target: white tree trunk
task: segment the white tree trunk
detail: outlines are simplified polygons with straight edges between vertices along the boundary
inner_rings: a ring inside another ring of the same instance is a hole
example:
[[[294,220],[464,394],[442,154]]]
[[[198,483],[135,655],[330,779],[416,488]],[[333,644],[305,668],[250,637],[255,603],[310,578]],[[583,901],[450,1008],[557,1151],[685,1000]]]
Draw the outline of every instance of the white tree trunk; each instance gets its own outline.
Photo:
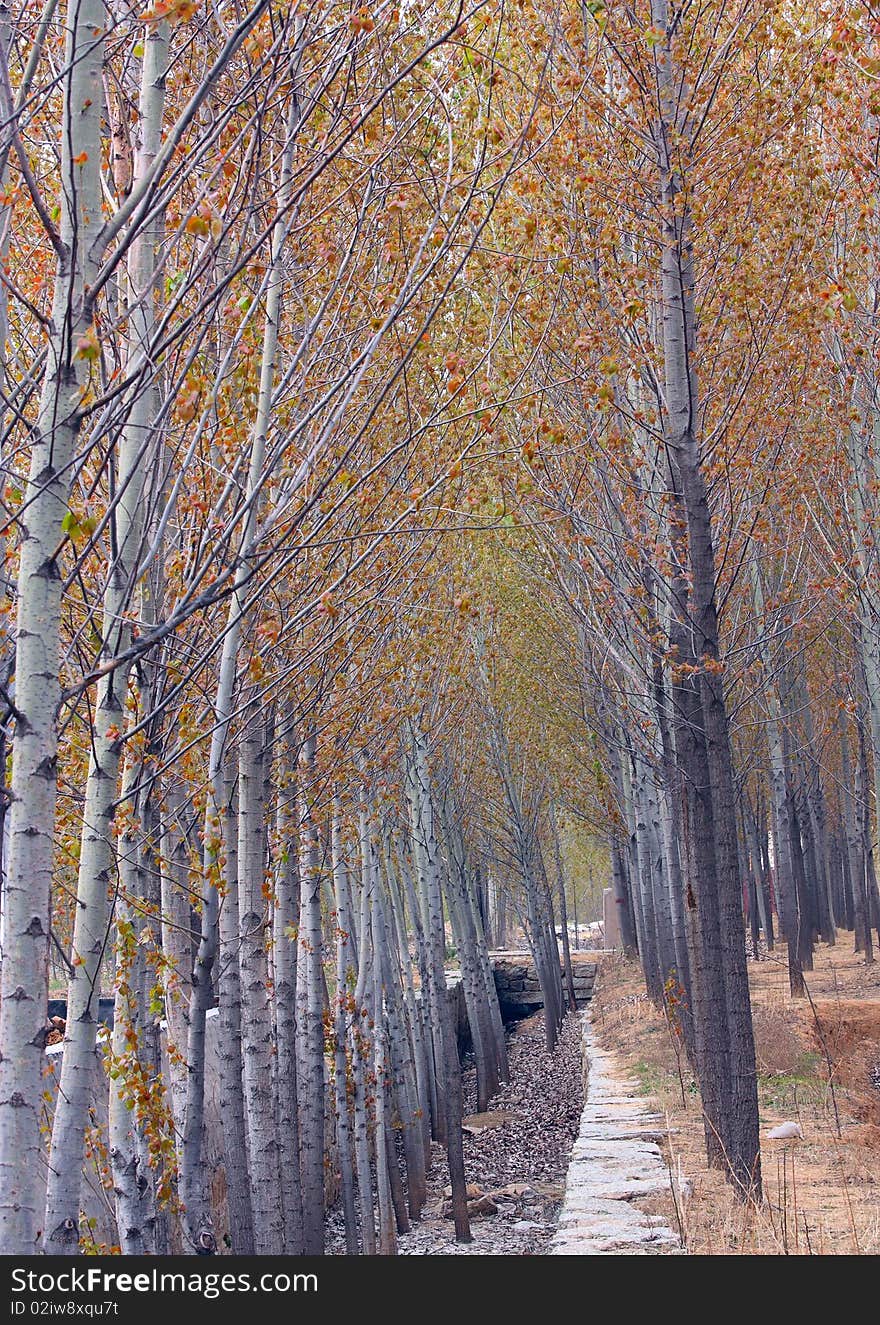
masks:
[[[390,849],[385,850],[385,872],[392,900],[389,919],[397,943],[397,959],[403,973],[403,995],[406,1018],[409,1028],[419,1114],[419,1132],[424,1159],[423,1172],[430,1161],[431,1133],[430,1122],[432,1102],[431,1075],[429,1063],[430,1047],[426,1042],[422,1001],[416,1000],[412,966],[407,936],[406,909],[392,861]],[[417,960],[423,965],[423,937],[420,927],[414,926],[416,933]]]
[[[445,971],[445,934],[438,850],[431,793],[426,741],[422,731],[413,726],[407,784],[413,846],[420,888],[422,919],[429,956],[428,967],[435,1024],[432,1028],[435,1047],[435,1061],[444,1078],[446,1144],[449,1163],[455,1230],[457,1241],[470,1241],[461,1128],[461,1090],[457,1056],[458,1050],[447,991]]]
[[[243,1075],[241,978],[239,960],[240,943],[238,837],[238,784],[226,756],[224,797],[221,808],[221,827],[225,857],[224,879],[226,891],[221,903],[218,920],[219,970],[218,974],[220,1039],[218,1048],[219,1100],[223,1123],[223,1145],[230,1241],[233,1255],[254,1255],[254,1229],[249,1175]]]
[[[334,793],[331,820],[331,850],[336,912],[336,983],[334,1017],[334,1053],[337,1138],[347,1254],[356,1256],[359,1252],[353,1159],[353,1142],[347,1080],[348,1058],[347,1052],[349,996],[356,978],[356,959],[354,951],[348,872],[343,846],[340,798]],[[299,1179],[298,1128],[297,1124],[297,1175]],[[300,1195],[300,1246],[302,1216]],[[296,852],[294,847],[290,853],[295,857]]]
[[[389,922],[386,896],[381,888],[376,893],[373,925],[374,941],[381,956],[380,972],[385,1002],[385,1020],[387,1028],[385,1048],[387,1068],[392,1077],[397,1107],[397,1121],[402,1137],[407,1175],[409,1210],[414,1219],[419,1218],[426,1197],[425,1178],[425,1154],[422,1142],[420,1108],[412,1049],[412,1039],[408,1031],[395,943]]]
[[[171,1107],[178,1147],[183,1134],[187,1083],[185,1054],[189,1020],[187,1003],[183,995],[192,968],[193,958],[192,924],[188,890],[188,864],[183,822],[184,799],[180,785],[175,781],[168,787],[162,825],[160,860],[161,878],[162,950],[170,966],[165,975],[165,1004],[167,1056]]]
[[[309,736],[304,743],[301,806],[302,852],[298,967],[302,968],[302,984],[305,995],[305,1004],[299,1029],[302,1051],[300,1060],[299,1093],[301,1124],[301,1147],[304,1255],[323,1255],[324,1219],[324,1147],[325,1091],[323,1012],[323,944],[321,906],[321,870],[318,834],[312,808],[314,796],[315,736]]]
[[[151,1172],[144,1153],[145,1130],[151,1120],[142,1118],[138,1107],[139,1079],[150,1085],[157,1065],[149,1060],[152,1036],[146,1000],[145,949],[141,938],[145,927],[144,906],[149,903],[144,838],[144,798],[136,791],[142,770],[141,760],[128,759],[123,777],[122,798],[128,821],[120,833],[119,853],[120,895],[116,905],[116,941],[114,1019],[111,1046],[108,1117],[109,1149],[120,1248],[123,1255],[155,1254],[156,1213]]]
[[[368,980],[372,959],[370,919],[370,891],[367,866],[368,854],[365,848],[365,814],[360,815],[361,875],[359,950],[352,1022],[351,1052],[354,1089],[354,1149],[360,1212],[360,1226],[364,1254],[373,1255],[376,1251],[376,1232],[369,1143],[369,1115],[366,1086],[366,1070],[372,1049],[369,1031]]]
[[[386,1140],[388,1103],[390,1091],[386,1024],[384,1015],[381,964],[382,937],[378,930],[378,909],[375,903],[371,909],[371,929],[373,956],[373,1021],[374,1025],[373,1048],[374,1053],[373,1072],[375,1083],[375,1135],[376,1181],[379,1216],[379,1255],[395,1255],[397,1251],[396,1228],[389,1169],[391,1161]]]
[[[244,1089],[255,1253],[259,1255],[281,1255],[284,1242],[284,1218],[279,1171],[279,1149],[273,1067],[274,1048],[269,986],[267,935],[268,917],[263,785],[263,725],[255,705],[243,714],[243,729],[239,738],[239,834],[238,838],[240,967],[242,1010],[241,1026]]]
[[[239,568],[230,601],[218,672],[205,816],[204,878],[202,900],[202,931],[192,984],[188,1053],[189,1075],[180,1187],[185,1209],[184,1225],[190,1250],[210,1250],[214,1243],[202,1159],[202,1132],[204,1117],[204,1053],[205,1019],[211,997],[211,973],[216,955],[219,906],[221,833],[220,814],[224,793],[223,760],[233,708],[240,638],[245,602],[244,587],[249,575],[248,559],[257,535],[257,504],[262,485],[273,390],[284,279],[282,261],[289,220],[287,215],[295,137],[301,114],[296,93],[292,93],[277,196],[278,214],[272,233],[270,268],[267,277],[266,306],[259,391],[251,443],[246,494],[246,512],[238,550]]]
[[[70,487],[70,467],[82,418],[81,406],[93,364],[83,353],[83,339],[93,337],[90,289],[97,272],[96,240],[101,224],[101,157],[102,69],[107,16],[102,0],[71,0],[65,24],[64,72],[62,76],[60,237],[46,366],[37,422],[32,435],[30,470],[21,522],[16,649],[16,705],[4,929],[6,942],[0,1002],[0,1254],[33,1254],[43,1222],[40,1203],[43,1156],[40,1122],[48,976],[49,923],[56,793],[57,715],[60,700],[59,649],[62,580],[56,558],[63,542]],[[77,1200],[68,1234],[77,1243],[79,1209]]]
[[[299,922],[300,890],[298,847],[298,824],[295,779],[289,781],[281,776],[278,788],[275,900],[273,945],[274,961],[273,995],[275,1004],[276,1041],[275,1065],[280,1155],[281,1195],[284,1214],[284,1251],[290,1255],[302,1255],[303,1223],[300,1159],[298,1090],[296,1043],[297,1034],[296,1001],[298,946],[296,934]]]
[[[114,846],[112,824],[118,786],[129,667],[122,665],[99,682],[95,708],[80,855],[73,948],[74,972],[69,983],[66,1035],[50,1153],[44,1246],[48,1253],[69,1253],[78,1250],[79,1203],[84,1137],[95,1078],[95,1043],[101,960],[107,944]],[[155,408],[150,347],[153,331],[157,233],[154,223],[133,240],[129,269],[129,324],[128,371],[136,378],[133,397],[118,453],[118,488],[111,520],[111,552],[103,600],[102,654],[108,658],[124,653],[131,643],[131,625],[125,614],[130,607],[141,549],[144,472]],[[139,109],[140,141],[135,168],[135,183],[147,178],[161,144],[165,73],[168,57],[167,24],[160,23],[147,35]],[[138,381],[140,372],[146,373],[146,383]]]

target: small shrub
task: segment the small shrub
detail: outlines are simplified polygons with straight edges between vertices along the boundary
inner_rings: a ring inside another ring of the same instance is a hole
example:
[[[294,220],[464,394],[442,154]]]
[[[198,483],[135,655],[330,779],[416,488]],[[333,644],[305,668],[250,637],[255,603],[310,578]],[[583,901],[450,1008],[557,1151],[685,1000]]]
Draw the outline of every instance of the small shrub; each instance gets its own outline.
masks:
[[[753,1019],[756,1059],[759,1073],[766,1076],[792,1076],[809,1075],[812,1070],[810,1065],[804,1074],[806,1050],[796,1016],[788,1009],[771,1005],[757,1004],[753,1006]]]

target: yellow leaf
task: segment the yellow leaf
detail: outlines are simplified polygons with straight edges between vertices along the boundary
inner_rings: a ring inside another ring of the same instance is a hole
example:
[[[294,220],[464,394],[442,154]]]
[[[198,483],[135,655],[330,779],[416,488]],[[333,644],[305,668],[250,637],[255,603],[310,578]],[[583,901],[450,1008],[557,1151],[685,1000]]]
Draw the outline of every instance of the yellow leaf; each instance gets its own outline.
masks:
[[[74,359],[92,362],[98,359],[100,352],[100,345],[94,324],[92,324],[84,334],[77,339]]]

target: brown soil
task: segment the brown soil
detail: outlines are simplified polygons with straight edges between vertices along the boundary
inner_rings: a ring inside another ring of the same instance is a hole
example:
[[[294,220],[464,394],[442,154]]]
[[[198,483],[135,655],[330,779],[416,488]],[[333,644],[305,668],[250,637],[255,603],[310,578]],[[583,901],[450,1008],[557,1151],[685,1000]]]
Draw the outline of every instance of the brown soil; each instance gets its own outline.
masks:
[[[682,1228],[689,1250],[698,1254],[876,1254],[880,1249],[880,965],[868,967],[850,951],[850,938],[844,934],[836,947],[817,950],[814,971],[806,975],[810,998],[791,1000],[784,961],[773,954],[750,965],[757,1056],[765,1202],[759,1209],[739,1204],[721,1174],[706,1167],[699,1100],[692,1074],[664,1017],[647,1000],[637,966],[616,957],[603,960],[593,1004],[596,1023],[605,1044],[614,1050],[668,1118],[667,1156],[671,1174],[681,1174],[693,1187],[693,1196],[683,1199],[672,1191],[640,1206],[666,1216],[673,1228]],[[768,1140],[768,1131],[785,1121],[799,1123],[803,1140]]]

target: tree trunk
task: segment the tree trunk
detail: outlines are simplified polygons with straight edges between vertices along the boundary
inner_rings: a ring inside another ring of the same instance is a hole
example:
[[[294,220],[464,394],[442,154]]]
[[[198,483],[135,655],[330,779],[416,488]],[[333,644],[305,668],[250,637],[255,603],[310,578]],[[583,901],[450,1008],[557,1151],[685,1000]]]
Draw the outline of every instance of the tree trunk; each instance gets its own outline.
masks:
[[[78,1250],[78,1226],[84,1139],[90,1101],[96,1084],[96,1039],[100,965],[107,945],[110,916],[109,887],[114,858],[112,824],[118,787],[129,667],[120,665],[98,683],[91,737],[91,756],[86,786],[73,944],[74,968],[68,988],[66,1037],[50,1150],[44,1242],[45,1252],[67,1254]],[[124,655],[131,642],[131,626],[125,615],[130,607],[141,552],[143,476],[153,422],[154,394],[148,378],[146,385],[137,381],[119,448],[116,492],[112,492],[111,541],[103,600],[103,632],[100,659]],[[155,223],[133,242],[129,271],[129,340],[126,368],[131,375],[152,374],[151,349],[157,237]],[[139,111],[140,139],[134,182],[146,179],[161,144],[165,69],[168,55],[167,24],[160,23],[146,41]],[[84,117],[77,105],[74,118]]]
[[[333,798],[331,817],[331,849],[336,915],[336,993],[334,1015],[334,1056],[337,1139],[347,1255],[359,1255],[351,1125],[348,1092],[347,1020],[346,1008],[357,977],[357,961],[353,943],[353,922],[347,867],[343,847],[340,797],[337,791]],[[297,1183],[299,1179],[298,1119],[296,1122],[296,1153]],[[295,953],[297,944],[288,937],[287,941]],[[295,977],[289,997],[295,1000]],[[291,856],[296,859],[295,846],[291,843]],[[300,1242],[302,1213],[300,1194]],[[291,1046],[295,1060],[295,1044]],[[295,889],[299,892],[298,876]]]
[[[432,1028],[435,1047],[435,1062],[440,1064],[445,1077],[445,1108],[446,1142],[452,1192],[453,1215],[457,1242],[471,1241],[468,1213],[461,1123],[462,1113],[460,1069],[458,1059],[457,1039],[452,1021],[445,972],[445,936],[436,839],[424,737],[420,731],[413,729],[408,781],[413,846],[417,867],[421,897],[421,914],[429,957],[428,972],[431,985],[431,1002],[435,1023]]]
[[[316,793],[314,782],[315,772],[316,738],[310,734],[304,742],[302,758],[301,815],[302,849],[300,922],[299,926],[300,964],[303,968],[305,997],[304,1017],[300,1030],[302,1045],[300,1091],[303,1219],[304,1255],[322,1255],[324,1250],[324,1152],[325,1094],[323,1009],[323,945],[321,903],[321,867],[319,839],[311,802]]]
[[[642,931],[639,951],[644,975],[649,996],[658,1007],[662,1006],[664,979],[658,947],[658,927],[655,909],[655,886],[656,862],[652,829],[655,806],[648,786],[650,775],[646,762],[637,754],[633,759],[632,783],[638,865],[638,876],[640,896],[639,908],[642,919]]]
[[[29,478],[23,498],[17,593],[15,722],[3,915],[4,944],[0,995],[0,1255],[34,1255],[40,1230],[45,1228],[41,1198],[45,1160],[40,1125],[42,1103],[58,739],[56,723],[60,699],[59,653],[62,583],[57,557],[64,543],[74,456],[97,344],[93,326],[92,288],[100,262],[102,74],[107,13],[101,0],[72,0],[66,14],[60,113],[60,231],[43,382],[36,422],[32,430]],[[76,1172],[76,1191],[69,1190],[70,1166],[64,1158],[64,1214],[51,1230],[51,1246],[74,1253],[78,1247],[80,1164]],[[79,987],[89,983],[84,971]]]
[[[564,874],[555,808],[551,802],[551,825],[553,834],[558,896],[560,901],[560,911],[565,979],[569,1008],[573,1013],[577,1008],[569,936]]]
[[[248,1160],[242,1034],[242,1002],[239,954],[240,946],[239,780],[230,767],[231,761],[228,756],[224,766],[224,796],[219,808],[223,848],[225,857],[224,876],[226,891],[220,906],[218,922],[219,958],[219,1034],[218,1049],[219,1104],[223,1125],[222,1131],[229,1231],[232,1252],[236,1255],[254,1255],[254,1221]]]
[[[284,1252],[288,1255],[301,1255],[303,1246],[303,1217],[299,1125],[296,1006],[299,914],[301,906],[298,844],[299,834],[296,781],[280,775],[278,789],[275,895],[273,944],[274,970],[273,998],[275,1009],[276,1048],[275,1067],[281,1195],[284,1218]],[[343,1122],[340,1122],[340,1149],[343,1145]],[[336,847],[334,847],[334,872],[337,867]],[[343,1089],[345,1083],[343,1038]],[[334,833],[339,831],[334,817]]]
[[[731,751],[722,680],[716,598],[716,572],[711,519],[698,442],[699,398],[696,371],[696,329],[691,215],[684,188],[689,124],[669,32],[666,0],[652,0],[652,20],[664,36],[655,56],[658,97],[656,139],[661,227],[662,335],[666,402],[666,441],[679,486],[672,514],[683,518],[687,532],[687,564],[691,576],[683,632],[693,631],[692,645],[679,664],[691,659],[700,670],[678,686],[683,700],[692,698],[686,714],[675,732],[685,758],[682,771],[688,786],[690,840],[705,831],[707,847],[690,879],[697,910],[704,911],[700,923],[704,961],[713,948],[717,953],[720,984],[711,965],[705,973],[713,991],[704,1008],[709,1015],[704,1031],[721,1035],[722,1090],[716,1101],[724,1166],[741,1197],[760,1197],[761,1183],[756,1070],[748,984]]]
[[[165,810],[162,817],[160,861],[161,879],[162,951],[167,963],[165,974],[166,1061],[168,1066],[171,1106],[178,1146],[183,1133],[187,1086],[186,1049],[188,1034],[188,1007],[182,989],[193,967],[193,947],[192,918],[188,888],[188,865],[184,821],[184,798],[180,784],[175,778],[165,791]]]
[[[373,1039],[375,1094],[375,1139],[376,1181],[379,1215],[379,1255],[395,1255],[397,1251],[396,1224],[390,1172],[392,1165],[396,1166],[396,1155],[391,1156],[387,1142],[388,1120],[389,1071],[381,973],[381,928],[375,903],[379,899],[375,897],[371,912],[371,929],[373,957],[373,989],[372,993],[374,1034]]]
[[[244,1093],[255,1251],[257,1255],[280,1255],[285,1243],[279,1165],[280,1156],[273,1071],[274,1046],[269,987],[267,935],[266,850],[264,819],[264,732],[260,714],[254,704],[244,707],[239,742],[239,820],[238,829],[239,909],[239,956],[242,1008],[241,1026]]]

